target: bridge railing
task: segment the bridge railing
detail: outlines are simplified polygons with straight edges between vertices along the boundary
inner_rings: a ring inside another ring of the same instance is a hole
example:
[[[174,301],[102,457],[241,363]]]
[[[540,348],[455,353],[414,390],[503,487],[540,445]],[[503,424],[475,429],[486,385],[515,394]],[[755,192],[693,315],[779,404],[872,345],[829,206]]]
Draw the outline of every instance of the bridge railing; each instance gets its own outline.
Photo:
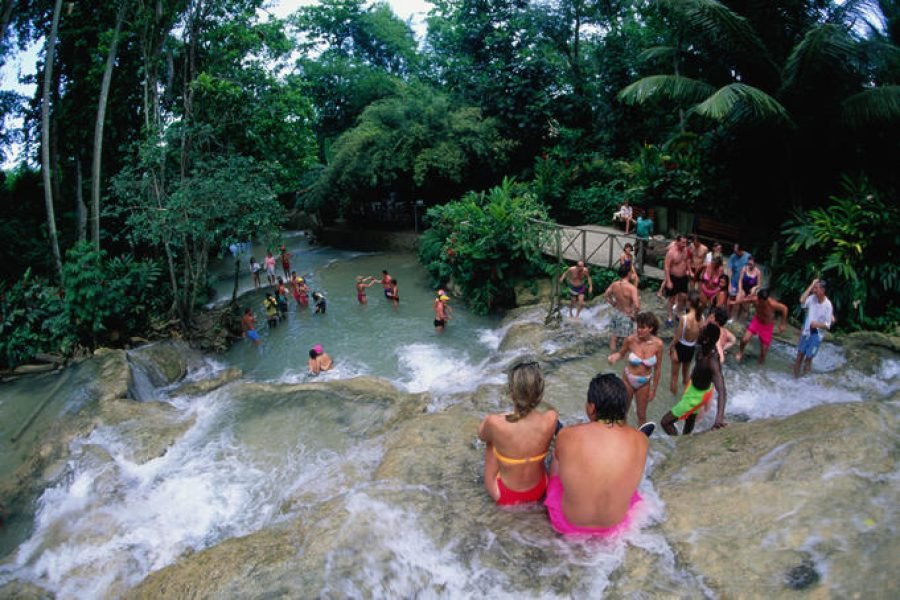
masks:
[[[634,236],[610,232],[588,230],[532,219],[532,222],[543,230],[544,248],[545,253],[556,257],[557,261],[562,263],[563,259],[575,261],[581,260],[588,264],[612,268],[628,243],[634,244]]]

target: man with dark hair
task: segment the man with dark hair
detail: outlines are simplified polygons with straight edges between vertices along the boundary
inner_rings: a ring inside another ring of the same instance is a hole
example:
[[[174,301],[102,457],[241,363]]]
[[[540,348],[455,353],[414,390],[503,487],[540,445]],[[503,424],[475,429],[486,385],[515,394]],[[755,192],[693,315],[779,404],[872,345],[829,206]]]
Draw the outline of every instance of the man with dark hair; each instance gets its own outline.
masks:
[[[689,267],[686,237],[678,234],[674,243],[668,248],[664,261],[664,285],[667,302],[667,314],[666,327],[674,326],[673,311],[680,318],[684,306],[686,305],[689,279]]]
[[[604,298],[612,307],[609,326],[610,344],[610,352],[615,353],[618,345],[617,341],[628,337],[634,331],[634,318],[640,310],[640,299],[638,289],[630,282],[629,278],[632,272],[631,265],[622,265],[619,269],[619,279],[611,284],[604,293]]]
[[[557,436],[545,503],[551,523],[558,532],[568,535],[591,535],[608,536],[628,526],[630,508],[640,500],[637,488],[643,476],[649,443],[647,437],[626,423],[628,395],[623,382],[615,374],[599,374],[590,382],[585,410],[590,422],[562,428]]]
[[[744,303],[753,302],[755,306],[755,313],[740,343],[739,351],[736,356],[737,361],[741,362],[746,347],[755,334],[759,337],[761,348],[760,356],[758,360],[759,364],[763,364],[772,341],[776,314],[781,314],[781,321],[779,327],[779,334],[784,331],[789,311],[785,305],[769,297],[769,290],[764,289],[759,291],[757,295],[748,297],[740,302]]]

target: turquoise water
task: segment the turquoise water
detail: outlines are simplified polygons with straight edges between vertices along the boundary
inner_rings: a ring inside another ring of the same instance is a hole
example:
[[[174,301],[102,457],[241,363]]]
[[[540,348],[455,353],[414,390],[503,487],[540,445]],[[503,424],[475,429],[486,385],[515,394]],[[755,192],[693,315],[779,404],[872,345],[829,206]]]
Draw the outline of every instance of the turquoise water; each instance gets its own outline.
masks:
[[[328,302],[327,314],[314,314],[312,307],[302,308],[289,296],[289,316],[272,330],[267,326],[262,301],[265,291],[254,292],[247,267],[249,254],[242,261],[241,292],[240,305],[253,308],[262,342],[258,348],[248,342],[238,343],[225,357],[225,361],[244,370],[247,377],[265,381],[297,382],[306,380],[308,350],[319,343],[335,361],[335,370],[320,376],[325,379],[340,379],[363,374],[379,376],[398,382],[411,391],[456,386],[464,381],[470,370],[487,358],[495,346],[494,330],[499,322],[499,318],[476,315],[460,302],[451,300],[454,316],[441,334],[433,328],[434,315],[432,306],[435,295],[427,273],[412,253],[362,253],[310,246],[302,235],[287,236],[287,247],[293,254],[292,269],[305,278],[311,290],[324,292]],[[384,298],[382,285],[377,283],[367,289],[368,304],[359,304],[356,295],[355,280],[357,275],[380,277],[384,268],[398,281],[401,302],[396,307]],[[217,288],[221,300],[230,299],[233,282],[233,261],[229,258],[211,266],[221,276]],[[259,248],[256,257],[264,255]]]

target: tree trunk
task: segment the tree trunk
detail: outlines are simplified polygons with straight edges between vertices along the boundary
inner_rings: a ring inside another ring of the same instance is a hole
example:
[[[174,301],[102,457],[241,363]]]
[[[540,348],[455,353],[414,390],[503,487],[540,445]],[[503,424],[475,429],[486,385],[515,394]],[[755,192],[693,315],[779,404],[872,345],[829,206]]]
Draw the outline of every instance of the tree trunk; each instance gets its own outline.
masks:
[[[86,241],[87,219],[87,208],[84,202],[83,191],[83,181],[81,160],[80,156],[76,158],[76,203],[77,225],[77,235],[79,243]]]
[[[13,10],[17,0],[3,0],[2,5],[2,15],[0,15],[0,43],[2,43],[6,36],[5,34],[11,20]]]
[[[53,83],[53,67],[57,34],[61,8],[62,0],[55,0],[53,16],[50,34],[46,42],[44,77],[41,110],[41,136],[42,173],[50,243],[58,278],[62,282],[62,263],[55,220],[55,214],[53,202],[53,187],[51,175],[50,156],[50,103],[51,87]]]
[[[91,176],[91,240],[95,250],[100,250],[100,200],[103,133],[105,122],[105,114],[108,100],[112,74],[115,62],[120,34],[125,16],[127,3],[123,3],[119,9],[107,57],[104,74],[102,80],[95,125],[92,171]]]

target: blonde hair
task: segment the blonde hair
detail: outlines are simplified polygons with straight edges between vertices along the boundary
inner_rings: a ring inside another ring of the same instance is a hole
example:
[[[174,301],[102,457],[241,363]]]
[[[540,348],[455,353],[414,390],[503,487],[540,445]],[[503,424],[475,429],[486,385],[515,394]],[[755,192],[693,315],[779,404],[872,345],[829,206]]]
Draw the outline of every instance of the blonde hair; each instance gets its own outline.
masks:
[[[515,407],[515,412],[505,417],[508,422],[515,422],[527,416],[542,400],[544,388],[544,378],[539,364],[535,361],[518,363],[510,369],[508,379],[509,391]]]

